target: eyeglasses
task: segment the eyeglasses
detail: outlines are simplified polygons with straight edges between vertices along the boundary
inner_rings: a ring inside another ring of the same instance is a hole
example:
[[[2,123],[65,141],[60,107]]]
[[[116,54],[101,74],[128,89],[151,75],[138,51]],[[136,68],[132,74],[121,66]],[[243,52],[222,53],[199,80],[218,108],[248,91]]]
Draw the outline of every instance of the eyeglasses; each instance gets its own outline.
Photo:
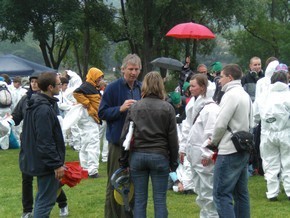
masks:
[[[61,83],[58,83],[54,85],[59,86],[63,84]]]

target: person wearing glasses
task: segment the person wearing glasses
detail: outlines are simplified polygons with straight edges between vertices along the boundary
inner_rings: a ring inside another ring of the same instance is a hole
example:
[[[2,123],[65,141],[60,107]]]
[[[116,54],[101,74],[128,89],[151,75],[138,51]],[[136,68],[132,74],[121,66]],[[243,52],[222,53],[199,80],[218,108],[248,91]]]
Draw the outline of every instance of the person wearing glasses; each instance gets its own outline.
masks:
[[[109,143],[109,150],[107,166],[108,179],[107,186],[105,208],[105,218],[122,218],[133,217],[132,211],[126,213],[124,206],[120,205],[115,201],[114,194],[110,181],[112,174],[119,168],[119,164],[118,160],[121,155],[120,143],[119,142],[122,130],[128,110],[136,101],[141,99],[141,83],[137,79],[140,73],[142,67],[140,58],[135,54],[128,54],[123,60],[121,68],[122,74],[123,76],[117,80],[109,84],[105,89],[99,109],[99,117],[103,120],[107,120],[107,134],[106,136]]]
[[[28,175],[37,177],[37,193],[35,199],[34,212],[33,217],[38,218],[48,218],[57,198],[57,192],[60,186],[60,179],[64,176],[65,146],[60,124],[57,115],[58,113],[57,100],[54,96],[59,94],[60,88],[60,78],[55,72],[45,72],[38,76],[37,82],[41,92],[32,95],[28,103],[27,109],[24,116],[23,125],[23,129],[21,141],[21,148],[19,156],[19,162],[22,173]]]
[[[83,168],[88,170],[89,178],[98,178],[99,176],[98,172],[99,166],[100,147],[99,130],[99,125],[101,121],[98,115],[98,110],[101,99],[101,94],[99,89],[99,85],[105,74],[99,69],[94,67],[89,69],[86,77],[86,81],[78,88],[72,93],[77,102],[83,105],[84,108],[86,108],[82,114],[80,120],[78,121],[78,125],[80,129],[81,142],[81,147],[79,153],[79,157],[80,163]]]

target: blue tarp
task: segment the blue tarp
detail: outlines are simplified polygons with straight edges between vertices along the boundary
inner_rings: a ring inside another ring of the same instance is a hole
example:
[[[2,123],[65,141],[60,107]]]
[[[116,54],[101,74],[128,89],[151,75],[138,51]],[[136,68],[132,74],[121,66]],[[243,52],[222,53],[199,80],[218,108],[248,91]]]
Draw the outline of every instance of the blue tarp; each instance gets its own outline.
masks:
[[[11,55],[5,55],[0,57],[0,74],[6,74],[10,76],[10,77],[21,76],[21,77],[28,76],[35,72],[39,73],[44,72],[57,72],[57,70],[44,66],[28,60],[21,58],[17,56],[13,55],[9,54]]]

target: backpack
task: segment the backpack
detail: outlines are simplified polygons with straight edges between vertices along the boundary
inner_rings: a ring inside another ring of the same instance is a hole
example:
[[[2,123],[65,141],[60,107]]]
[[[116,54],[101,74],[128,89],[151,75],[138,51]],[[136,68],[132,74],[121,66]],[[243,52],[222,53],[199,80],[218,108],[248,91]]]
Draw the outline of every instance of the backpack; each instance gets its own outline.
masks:
[[[12,103],[12,98],[11,94],[6,85],[2,84],[1,86],[0,84],[0,108],[3,108],[10,107]]]

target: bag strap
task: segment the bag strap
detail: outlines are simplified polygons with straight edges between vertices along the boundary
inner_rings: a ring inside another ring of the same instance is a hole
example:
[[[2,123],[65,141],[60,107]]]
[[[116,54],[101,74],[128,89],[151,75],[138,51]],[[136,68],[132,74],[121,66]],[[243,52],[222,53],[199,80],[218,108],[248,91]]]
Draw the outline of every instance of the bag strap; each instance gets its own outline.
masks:
[[[249,117],[248,115],[249,119],[249,131],[250,129],[250,121],[251,123],[250,119],[251,117],[250,116],[251,114],[252,104],[250,96],[249,95],[250,106]],[[229,126],[230,125],[227,125],[227,129],[230,133],[231,131],[231,134],[234,134],[232,130]]]
[[[209,102],[208,102],[204,104],[204,105],[200,110],[194,119],[192,125],[194,125],[197,119],[200,114],[200,113],[204,108],[205,106],[211,104],[212,103],[216,103],[213,101]]]

